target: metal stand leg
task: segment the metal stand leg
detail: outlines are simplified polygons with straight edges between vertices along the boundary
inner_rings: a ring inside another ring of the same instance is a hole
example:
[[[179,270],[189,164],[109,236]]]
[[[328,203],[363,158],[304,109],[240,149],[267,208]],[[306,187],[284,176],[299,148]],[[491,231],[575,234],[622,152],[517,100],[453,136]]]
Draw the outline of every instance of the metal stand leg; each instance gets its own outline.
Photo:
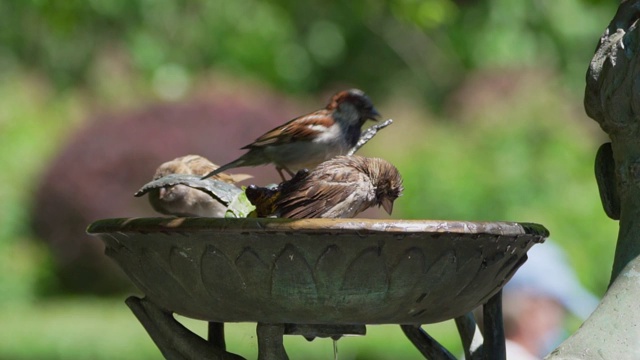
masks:
[[[257,327],[258,349],[258,360],[289,360],[283,345],[283,340],[285,325],[283,324],[270,324],[258,323]]]
[[[217,348],[222,350],[226,350],[226,346],[224,334],[224,323],[212,322],[208,322],[208,341]]]
[[[471,312],[459,317],[455,318],[455,322],[459,333],[460,334],[463,347],[465,354],[465,359],[470,360],[483,360],[483,337],[478,326],[477,325],[473,313]]]
[[[433,360],[454,360],[457,358],[454,356],[440,344],[417,325],[401,325],[401,328],[405,334],[426,359]]]
[[[484,329],[484,352],[486,360],[505,360],[506,358],[505,338],[502,311],[502,290],[501,290],[490,298],[483,307]]]
[[[242,357],[235,354],[229,353],[215,346],[192,332],[177,321],[170,312],[165,311],[146,298],[142,299],[131,296],[125,302],[144,327],[165,358],[171,360],[197,360],[201,359],[220,360],[247,360]]]
[[[506,355],[504,329],[502,313],[502,291],[500,291],[490,298],[483,307],[483,312],[484,322],[483,326],[484,332],[484,339],[477,326],[472,313],[468,313],[455,319],[458,330],[460,334],[465,353],[465,358],[469,360],[506,360]],[[401,325],[402,330],[409,339],[425,358],[432,360],[451,360],[456,358],[440,344],[417,325]]]
[[[147,331],[166,359],[194,360],[199,359],[224,360],[247,360],[242,357],[225,351],[224,323],[209,322],[209,341],[206,341],[186,328],[175,319],[172,313],[162,309],[146,298],[142,299],[132,296],[127,299],[126,303]],[[471,312],[455,319],[463,344],[466,358],[470,360],[506,360],[506,354],[502,310],[502,292],[498,291],[483,307],[484,327],[484,341],[480,334]],[[259,350],[258,360],[289,360],[283,344],[283,337],[285,333],[285,324],[257,324],[257,334]],[[418,325],[401,325],[403,332],[425,358],[432,360],[454,360],[457,358],[429,335]],[[314,336],[320,329],[314,329]],[[290,325],[293,330],[297,328]],[[358,328],[358,332],[364,332]]]

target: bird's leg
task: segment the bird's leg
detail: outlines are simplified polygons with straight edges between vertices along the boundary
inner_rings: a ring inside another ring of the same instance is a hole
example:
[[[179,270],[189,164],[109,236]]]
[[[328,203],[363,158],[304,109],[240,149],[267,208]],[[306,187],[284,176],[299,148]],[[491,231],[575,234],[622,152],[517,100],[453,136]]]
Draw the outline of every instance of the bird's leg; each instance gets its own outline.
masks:
[[[285,178],[282,171],[284,169],[278,166],[276,166],[276,171],[277,169],[278,173],[280,176],[283,182],[287,180]]]
[[[282,181],[286,181],[286,179],[282,171],[283,170],[287,172],[292,179],[295,174],[292,171],[287,168],[283,166],[276,166],[276,170],[277,170],[282,180]]]

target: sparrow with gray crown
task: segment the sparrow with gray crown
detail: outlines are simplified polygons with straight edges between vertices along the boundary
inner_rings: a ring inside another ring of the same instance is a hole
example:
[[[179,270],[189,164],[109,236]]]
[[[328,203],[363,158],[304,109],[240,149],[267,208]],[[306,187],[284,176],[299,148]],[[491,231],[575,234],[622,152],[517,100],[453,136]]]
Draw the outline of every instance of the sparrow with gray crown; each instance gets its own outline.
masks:
[[[352,89],[339,92],[332,97],[328,105],[323,109],[296,118],[267,132],[252,143],[242,148],[248,151],[237,159],[205,175],[203,179],[232,168],[248,166],[255,166],[273,163],[284,181],[283,170],[292,176],[300,169],[313,169],[320,163],[339,155],[344,155],[356,145],[360,137],[362,125],[369,119],[376,120],[380,116],[368,96],[358,89]]]

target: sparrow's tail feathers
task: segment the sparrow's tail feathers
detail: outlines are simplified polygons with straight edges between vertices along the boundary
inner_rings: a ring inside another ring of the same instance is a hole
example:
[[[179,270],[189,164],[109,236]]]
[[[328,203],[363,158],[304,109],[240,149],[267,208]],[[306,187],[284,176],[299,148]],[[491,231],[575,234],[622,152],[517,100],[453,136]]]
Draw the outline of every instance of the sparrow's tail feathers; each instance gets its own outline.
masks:
[[[240,182],[248,179],[253,178],[253,176],[248,174],[229,174],[231,177],[234,183]]]
[[[229,169],[239,167],[244,165],[245,161],[243,158],[238,158],[240,159],[235,160],[216,169],[201,177],[202,180],[216,175],[220,173]]]

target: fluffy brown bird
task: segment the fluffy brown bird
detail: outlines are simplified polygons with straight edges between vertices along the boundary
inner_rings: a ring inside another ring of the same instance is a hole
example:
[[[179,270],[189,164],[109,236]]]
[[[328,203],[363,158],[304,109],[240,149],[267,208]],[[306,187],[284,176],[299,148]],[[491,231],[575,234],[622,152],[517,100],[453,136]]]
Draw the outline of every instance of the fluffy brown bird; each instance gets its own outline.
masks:
[[[391,214],[394,202],[402,193],[402,179],[396,167],[381,158],[369,158],[358,156],[339,156],[319,164],[313,171],[301,170],[289,181],[284,181],[276,189],[262,188],[251,185],[246,190],[247,198],[255,205],[258,217],[274,216],[284,218],[351,218],[372,206],[382,206],[387,213]]]
[[[185,216],[224,217],[226,210],[226,206],[205,192],[185,185],[174,185],[165,187],[153,189],[149,191],[149,201],[152,207],[160,213],[168,215]],[[219,167],[205,158],[197,155],[187,155],[162,164],[156,170],[153,180],[156,180],[171,174],[182,174],[202,176],[218,168]],[[253,177],[245,174],[233,174],[220,173],[215,176],[215,179],[231,184]]]
[[[249,151],[237,159],[207,174],[203,178],[209,177],[231,168],[246,166],[256,166],[271,163],[275,164],[276,168],[284,181],[282,170],[286,171],[292,176],[296,171],[304,168],[313,169],[320,163],[336,156],[345,154],[356,145],[360,137],[362,125],[369,119],[376,120],[379,114],[368,97],[359,89],[352,89],[336,93],[325,108],[297,118],[269,131],[250,144],[243,147]]]

